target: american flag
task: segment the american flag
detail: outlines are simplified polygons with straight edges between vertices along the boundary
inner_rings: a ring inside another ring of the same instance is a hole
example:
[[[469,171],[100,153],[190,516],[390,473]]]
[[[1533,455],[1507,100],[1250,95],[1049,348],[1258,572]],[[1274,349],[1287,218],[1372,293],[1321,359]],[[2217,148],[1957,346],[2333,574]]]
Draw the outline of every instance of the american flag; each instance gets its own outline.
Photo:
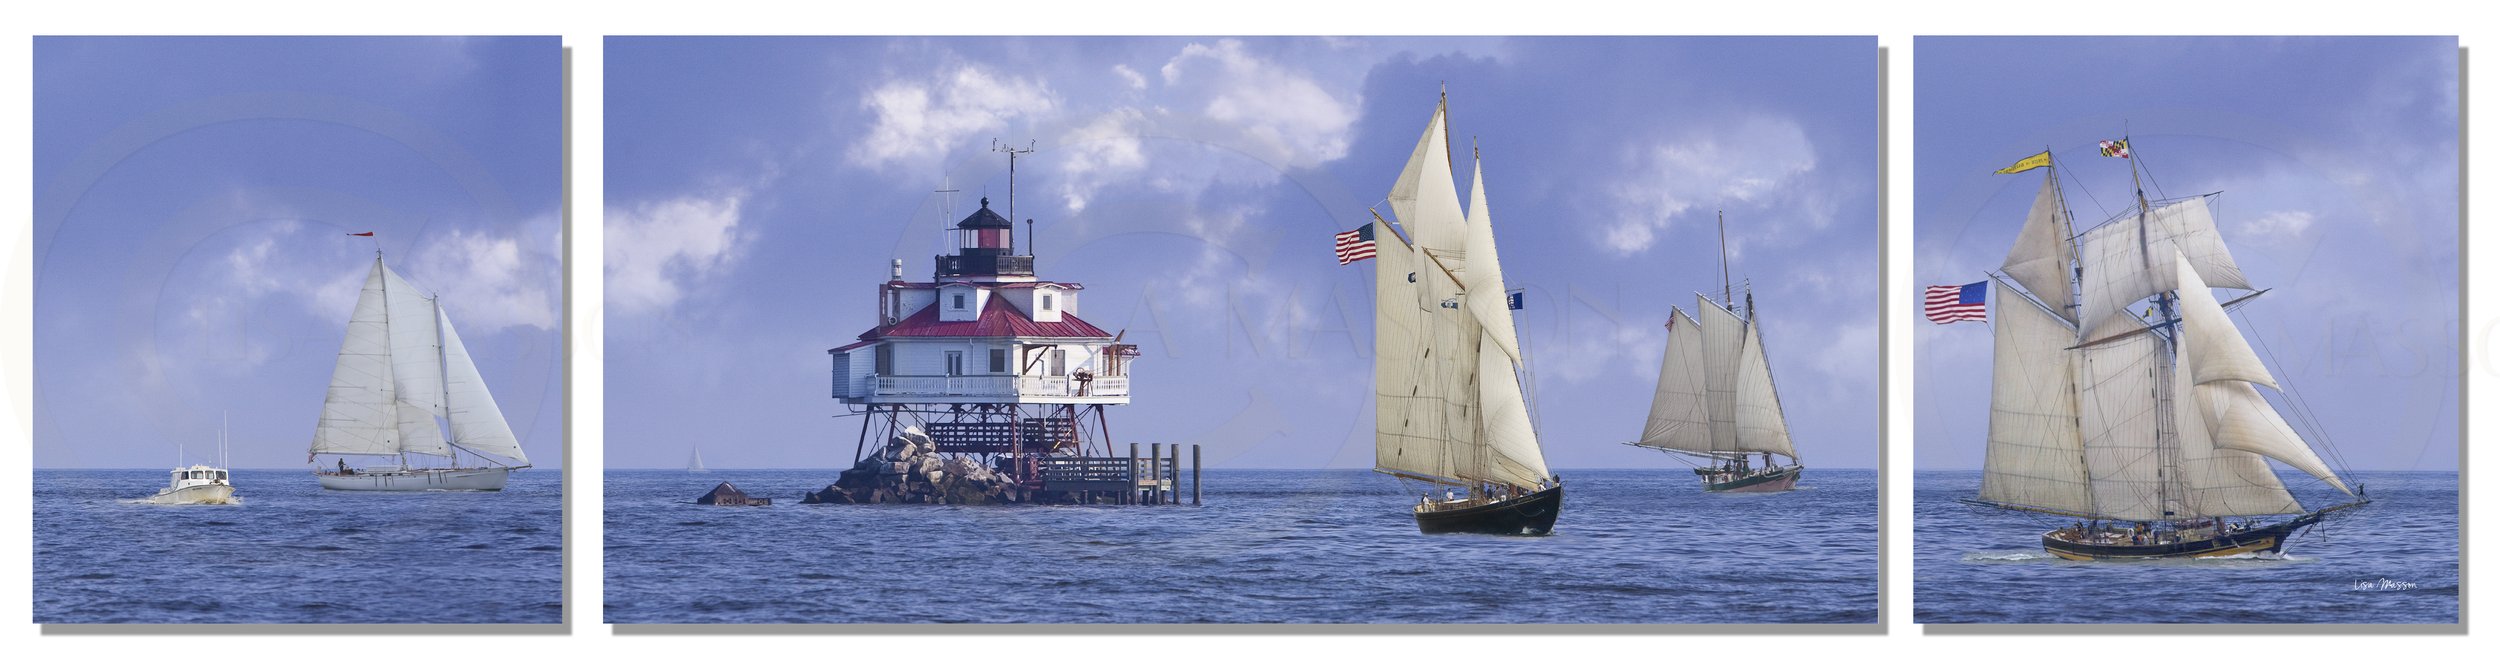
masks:
[[[1356,229],[1334,234],[1334,253],[1341,266],[1358,261],[1376,257],[1376,248],[1373,225],[1368,223]]]
[[[1963,321],[1987,322],[1986,305],[1987,283],[1982,281],[1965,285],[1928,286],[1925,291],[1925,316],[1937,325]]]

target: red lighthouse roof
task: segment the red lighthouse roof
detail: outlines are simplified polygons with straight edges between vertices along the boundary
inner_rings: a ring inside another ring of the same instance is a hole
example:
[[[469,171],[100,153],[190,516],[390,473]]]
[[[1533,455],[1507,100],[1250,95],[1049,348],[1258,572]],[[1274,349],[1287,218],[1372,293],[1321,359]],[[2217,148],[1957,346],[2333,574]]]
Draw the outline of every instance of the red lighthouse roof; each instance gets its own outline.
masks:
[[[978,318],[971,321],[940,321],[938,306],[928,306],[891,327],[871,330],[858,336],[863,342],[894,337],[1032,337],[1055,338],[1111,338],[1111,334],[1071,314],[1062,314],[1062,322],[1036,322],[1001,296],[990,300]]]

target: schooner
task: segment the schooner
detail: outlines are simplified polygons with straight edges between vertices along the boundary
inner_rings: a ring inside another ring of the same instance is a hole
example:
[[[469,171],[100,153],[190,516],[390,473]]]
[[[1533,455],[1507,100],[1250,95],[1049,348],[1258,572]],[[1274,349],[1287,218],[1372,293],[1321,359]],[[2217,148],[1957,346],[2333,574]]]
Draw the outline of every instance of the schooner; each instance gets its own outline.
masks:
[[[1984,473],[1976,504],[2073,518],[2073,523],[2043,534],[2046,551],[2071,560],[2214,556],[2283,551],[2287,537],[2332,513],[2367,503],[2366,492],[2348,488],[2257,389],[2282,389],[2225,311],[2265,292],[2261,289],[2223,304],[2211,288],[2253,290],[2217,231],[2211,193],[2157,203],[2145,199],[2138,171],[2134,209],[2077,235],[2046,151],[1999,172],[2049,168],[2013,248],[1992,280],[2006,296],[1993,297],[1993,382]],[[2268,458],[2305,472],[2353,499],[2313,511],[2299,503],[2269,466]],[[2104,144],[2102,153],[2135,162],[2125,141]],[[2150,299],[2142,316],[2128,309]]]
[[[387,266],[378,251],[348,324],[309,452],[308,462],[323,455],[392,457],[392,464],[353,467],[341,456],[335,468],[316,466],[315,474],[324,489],[358,491],[470,491],[503,489],[510,471],[531,466],[437,296],[428,296]],[[416,466],[411,456],[429,456],[449,461],[448,466]],[[459,467],[461,450],[485,464]]]
[[[1700,320],[1680,309],[1671,309],[1668,341],[1647,423],[1640,439],[1630,445],[1701,458],[1707,463],[1694,468],[1706,492],[1750,493],[1788,491],[1798,482],[1804,468],[1792,443],[1770,369],[1749,286],[1739,314],[1731,285],[1723,285],[1723,302],[1695,294]],[[1790,458],[1790,465],[1775,464],[1774,456]],[[1761,466],[1753,466],[1751,457],[1761,456]]]
[[[1412,510],[1423,533],[1459,532],[1542,535],[1551,531],[1561,509],[1562,485],[1546,466],[1519,379],[1520,351],[1496,249],[1479,158],[1468,209],[1460,209],[1447,142],[1445,94],[1387,199],[1404,236],[1375,215],[1372,231],[1379,243],[1375,294],[1376,472],[1431,485]]]

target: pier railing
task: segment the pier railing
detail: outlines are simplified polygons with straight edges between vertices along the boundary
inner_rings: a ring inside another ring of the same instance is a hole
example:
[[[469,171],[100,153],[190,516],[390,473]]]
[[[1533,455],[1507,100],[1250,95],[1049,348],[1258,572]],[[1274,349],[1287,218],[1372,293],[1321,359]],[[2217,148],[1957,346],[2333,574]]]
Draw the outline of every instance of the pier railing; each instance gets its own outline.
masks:
[[[1128,396],[1129,378],[1100,376],[1085,380],[1062,376],[972,375],[944,376],[873,375],[862,378],[877,396],[928,397],[933,396],[1011,397],[1020,396],[1045,397]]]
[[[1117,503],[1176,504],[1181,502],[1182,468],[1179,443],[1170,445],[1170,456],[1164,455],[1164,444],[1152,444],[1151,455],[1139,456],[1133,443],[1129,455],[1108,457],[1052,456],[1040,458],[1041,490],[1062,493],[1082,502],[1095,502],[1106,499]],[[1192,445],[1189,503],[1197,504],[1199,491],[1197,448]]]

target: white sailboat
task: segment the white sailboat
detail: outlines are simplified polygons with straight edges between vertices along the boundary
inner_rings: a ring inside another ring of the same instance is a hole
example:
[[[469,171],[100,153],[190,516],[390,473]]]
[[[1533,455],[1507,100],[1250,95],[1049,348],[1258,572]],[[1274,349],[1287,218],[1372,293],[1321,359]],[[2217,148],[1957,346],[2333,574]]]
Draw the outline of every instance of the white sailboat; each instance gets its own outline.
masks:
[[[1434,486],[1413,508],[1417,524],[1425,533],[1458,532],[1541,535],[1550,532],[1561,508],[1562,486],[1546,466],[1518,376],[1520,355],[1495,244],[1479,159],[1469,209],[1460,209],[1447,145],[1445,96],[1388,198],[1405,236],[1375,217],[1373,232],[1377,242],[1376,301],[1376,471]]]
[[[223,467],[228,465],[227,457],[228,437],[222,419],[217,446],[217,466],[198,464],[178,466],[171,471],[169,485],[147,499],[148,503],[164,505],[218,505],[240,503],[235,498],[228,471]]]
[[[1994,284],[2005,296],[1990,297],[1995,352],[1985,471],[1975,504],[2075,518],[2075,524],[2043,534],[2044,549],[2067,559],[2195,557],[2281,551],[2290,535],[2328,515],[2369,501],[2350,489],[2256,389],[2280,387],[2226,311],[2263,291],[2222,304],[2210,288],[2252,289],[2218,232],[2208,194],[2154,204],[2137,184],[2135,209],[2077,235],[2046,152],[2007,170],[2019,172],[2030,162],[2051,169]],[[2296,468],[2355,499],[2309,512],[2288,490],[2266,460]],[[2128,309],[2150,299],[2143,316]]]
[[[704,465],[699,448],[690,449],[690,456],[687,471],[690,473],[708,473],[708,469]]]
[[[419,289],[386,266],[378,252],[349,322],[309,453],[316,463],[321,455],[341,456],[334,468],[316,466],[316,475],[324,489],[356,491],[466,491],[503,489],[510,471],[531,466],[437,297],[422,295]],[[350,466],[344,456],[391,458],[392,462],[362,467]],[[434,458],[447,464],[419,466],[415,458]],[[465,458],[473,458],[484,465],[460,466]]]
[[[1715,302],[1700,293],[1695,295],[1700,320],[1680,309],[1671,309],[1668,342],[1648,419],[1641,438],[1630,445],[1704,459],[1708,463],[1694,468],[1707,492],[1779,492],[1793,488],[1804,470],[1787,428],[1749,288],[1739,314],[1729,285],[1723,291],[1724,302]],[[1775,464],[1774,457],[1790,458],[1790,465]],[[1760,455],[1761,466],[1754,466],[1750,458]]]

